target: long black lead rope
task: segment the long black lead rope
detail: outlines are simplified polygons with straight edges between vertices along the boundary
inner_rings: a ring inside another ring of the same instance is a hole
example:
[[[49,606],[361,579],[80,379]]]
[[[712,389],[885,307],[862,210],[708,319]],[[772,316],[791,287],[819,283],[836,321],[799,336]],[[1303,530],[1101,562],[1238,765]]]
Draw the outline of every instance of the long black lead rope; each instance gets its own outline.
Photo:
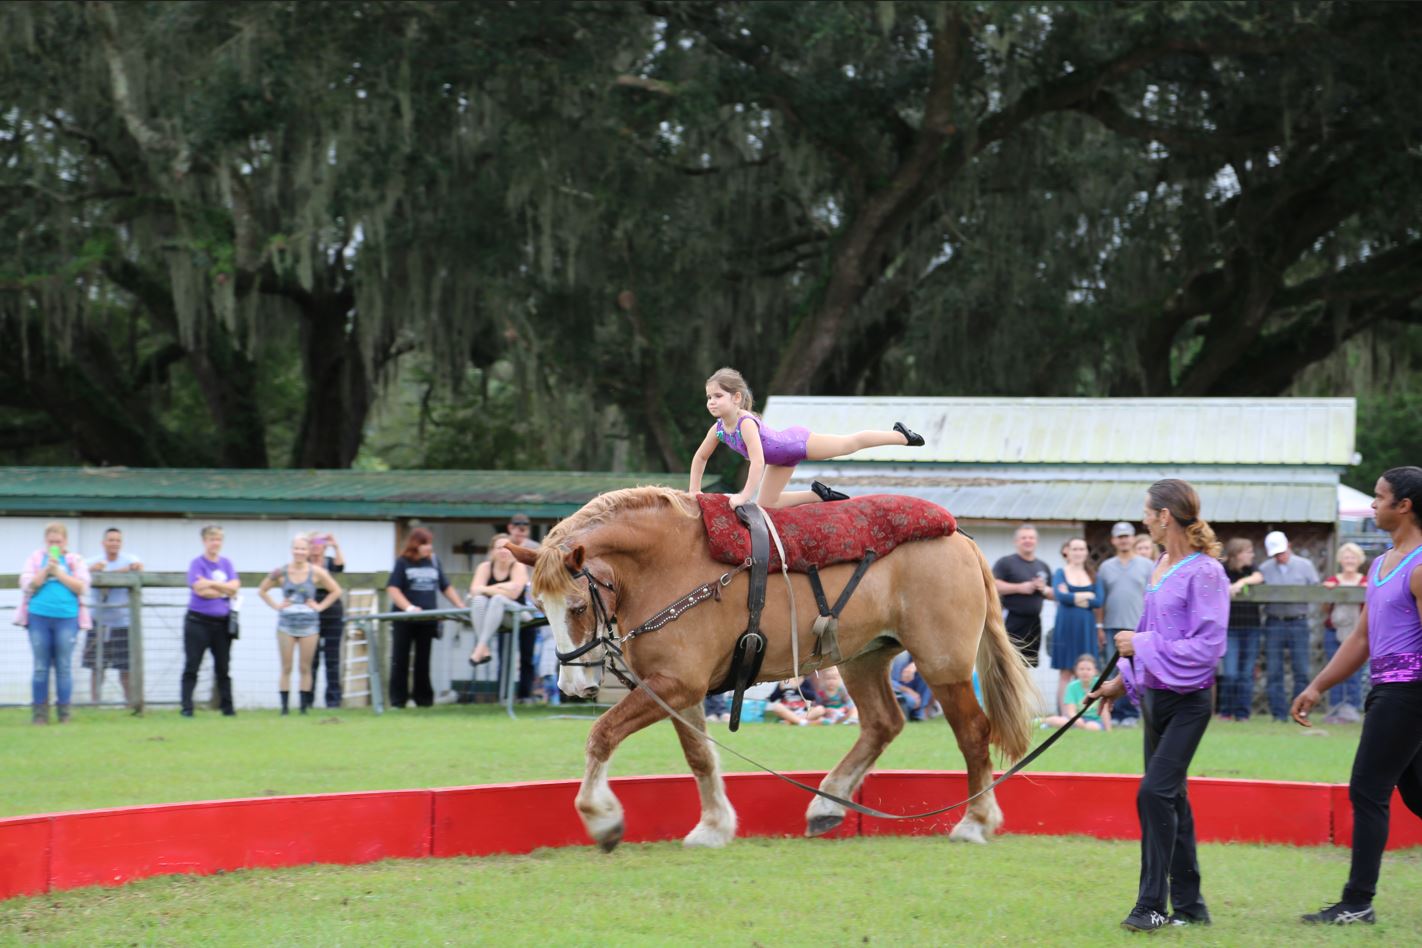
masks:
[[[1061,738],[1085,713],[1095,700],[1088,697],[1076,714],[1030,753],[1004,772],[986,787],[961,801],[928,811],[910,814],[891,814],[836,795],[794,779],[753,759],[712,737],[665,702],[636,675],[620,650],[613,647],[613,655],[623,660],[623,670],[617,670],[614,657],[609,656],[608,665],[618,677],[645,691],[664,712],[687,727],[705,741],[722,749],[757,768],[789,784],[865,815],[880,819],[893,820],[921,819],[941,814],[965,806],[993,789],[1028,766]],[[1120,655],[1114,653],[1091,690],[1096,691],[1115,669]]]

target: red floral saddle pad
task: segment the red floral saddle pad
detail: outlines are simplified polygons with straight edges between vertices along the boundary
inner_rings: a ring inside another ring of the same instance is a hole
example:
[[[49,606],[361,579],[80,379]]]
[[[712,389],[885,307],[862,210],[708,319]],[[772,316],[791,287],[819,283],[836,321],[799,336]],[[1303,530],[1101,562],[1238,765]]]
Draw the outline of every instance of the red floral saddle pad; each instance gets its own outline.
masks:
[[[884,494],[859,497],[846,501],[810,504],[766,511],[781,538],[791,572],[806,572],[811,565],[821,569],[837,563],[858,562],[869,549],[882,558],[902,543],[951,535],[956,531],[956,521],[948,511],[930,502],[909,496]],[[702,494],[698,496],[711,554],[719,562],[738,565],[750,556],[750,533],[734,514],[726,494]],[[770,570],[780,569],[780,558],[772,540]]]

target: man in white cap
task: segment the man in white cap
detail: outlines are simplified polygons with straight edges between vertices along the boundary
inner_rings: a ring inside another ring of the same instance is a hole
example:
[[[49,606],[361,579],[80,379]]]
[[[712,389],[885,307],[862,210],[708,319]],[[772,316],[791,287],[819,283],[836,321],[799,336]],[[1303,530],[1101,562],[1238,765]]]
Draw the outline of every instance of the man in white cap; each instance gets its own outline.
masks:
[[[1153,566],[1148,558],[1135,555],[1134,548],[1136,529],[1130,522],[1115,523],[1111,530],[1111,542],[1117,554],[1102,563],[1097,574],[1104,594],[1104,604],[1098,611],[1098,647],[1113,642],[1118,631],[1134,631],[1142,613],[1145,588],[1150,578]],[[1138,716],[1137,711],[1125,695],[1112,704],[1112,718],[1117,725],[1133,726]]]
[[[1268,704],[1274,721],[1287,723],[1291,702],[1310,682],[1308,603],[1269,603],[1264,606]],[[1258,568],[1267,585],[1317,585],[1320,581],[1313,562],[1292,553],[1286,534],[1274,530],[1265,536],[1266,561]],[[1284,647],[1289,649],[1292,672],[1292,693],[1286,696],[1284,686]]]

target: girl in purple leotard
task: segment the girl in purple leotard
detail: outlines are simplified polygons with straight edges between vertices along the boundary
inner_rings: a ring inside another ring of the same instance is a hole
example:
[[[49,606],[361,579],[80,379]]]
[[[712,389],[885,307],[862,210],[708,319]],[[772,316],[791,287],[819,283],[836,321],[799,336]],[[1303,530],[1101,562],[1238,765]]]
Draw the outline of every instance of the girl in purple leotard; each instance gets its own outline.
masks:
[[[751,462],[745,488],[729,498],[734,509],[753,499],[764,508],[786,507],[815,502],[849,499],[845,495],[815,481],[810,491],[784,492],[796,465],[803,460],[824,460],[844,456],[866,448],[880,446],[923,446],[924,439],[898,422],[891,431],[863,431],[850,435],[818,435],[799,425],[778,431],[769,428],[752,411],[753,397],[742,375],[734,369],[721,368],[706,381],[707,410],[716,419],[692,460],[689,491],[699,494],[705,466],[719,444],[724,444]]]

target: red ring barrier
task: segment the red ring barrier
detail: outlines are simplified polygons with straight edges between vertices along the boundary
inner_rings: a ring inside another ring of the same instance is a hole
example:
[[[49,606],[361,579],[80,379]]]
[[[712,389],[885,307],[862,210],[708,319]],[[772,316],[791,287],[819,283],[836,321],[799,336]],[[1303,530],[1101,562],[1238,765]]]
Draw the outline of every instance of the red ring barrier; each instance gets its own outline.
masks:
[[[383,859],[522,853],[541,847],[589,843],[573,804],[579,781],[567,780],[439,789],[308,795],[142,806],[0,819],[0,899],[92,885],[116,885],[148,876],[320,863],[355,864]],[[1352,817],[1345,785],[1191,778],[1190,794],[1200,841],[1351,845]],[[1028,773],[1001,786],[996,793],[1007,818],[1003,832],[1054,835],[1083,834],[1105,839],[1132,839],[1138,836],[1134,799],[1139,775]],[[689,832],[700,813],[696,787],[690,775],[616,778],[611,782],[626,811],[626,842],[677,839]],[[800,836],[809,796],[767,774],[726,774],[727,791],[740,819],[739,836]],[[884,771],[869,774],[858,796],[862,803],[892,812],[926,809],[966,795],[966,776],[960,771]],[[956,813],[926,820],[888,821],[850,814],[830,836],[939,834],[947,831],[960,816]],[[1422,822],[1394,796],[1389,849],[1422,845]],[[796,779],[817,784],[824,772],[796,772]]]

